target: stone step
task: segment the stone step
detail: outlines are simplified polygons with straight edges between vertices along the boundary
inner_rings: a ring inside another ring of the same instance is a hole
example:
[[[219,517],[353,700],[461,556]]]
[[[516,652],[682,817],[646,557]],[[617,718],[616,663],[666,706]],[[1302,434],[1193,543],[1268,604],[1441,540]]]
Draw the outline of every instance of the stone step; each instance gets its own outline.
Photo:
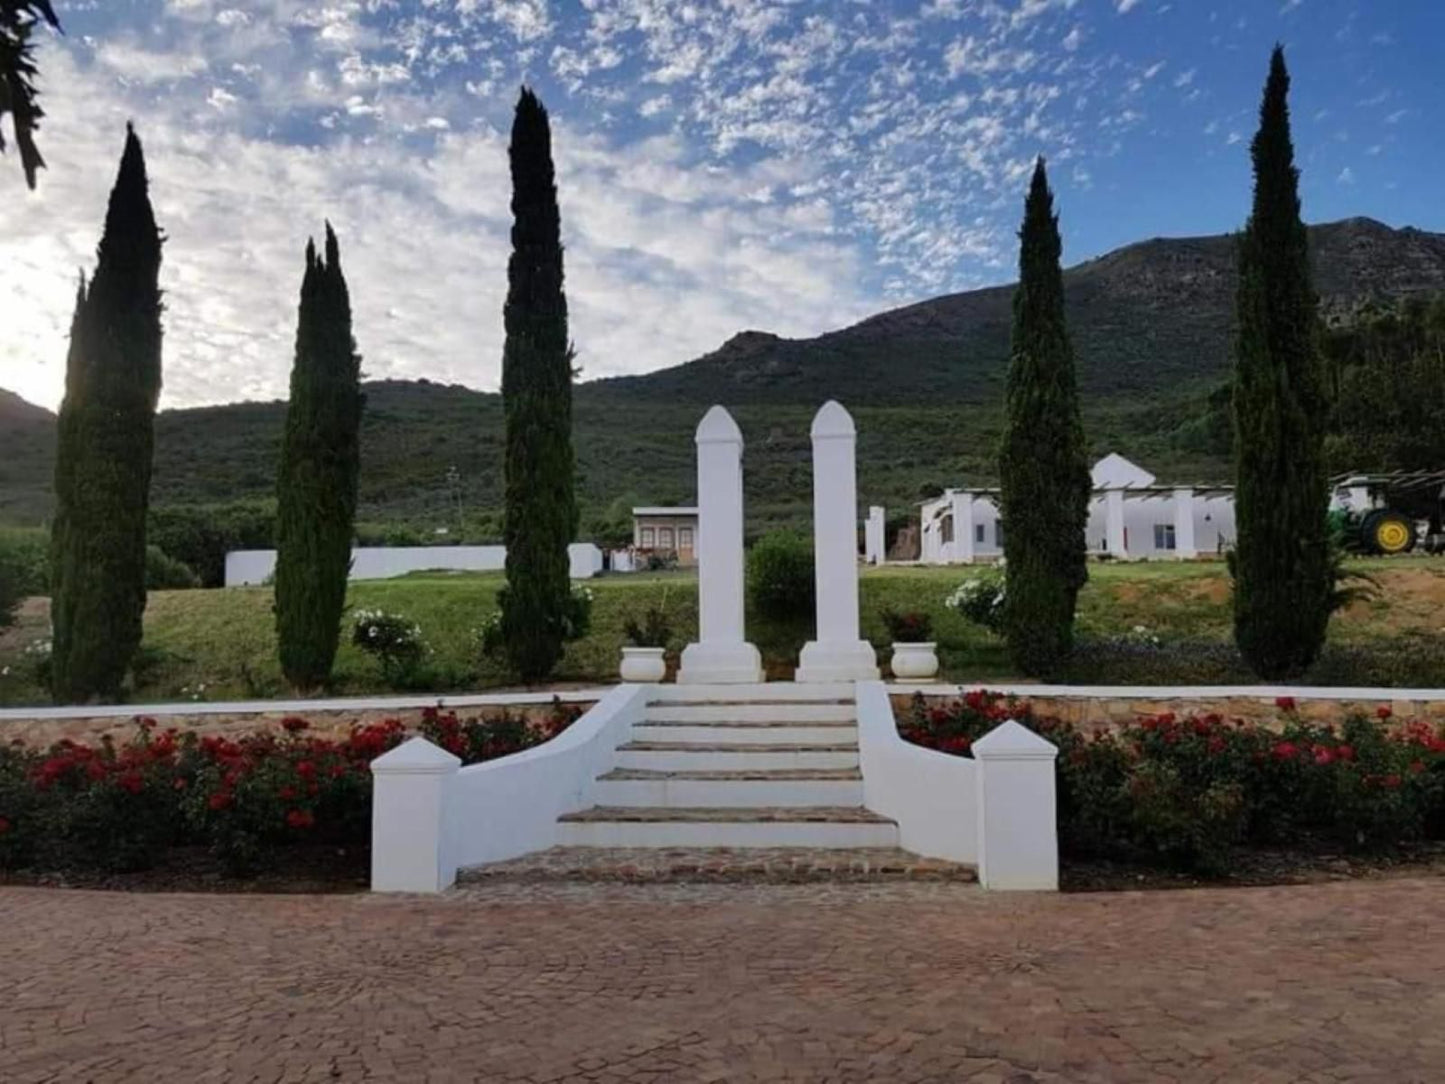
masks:
[[[752,744],[732,743],[724,744],[648,741],[633,741],[618,747],[614,766],[618,768],[669,772],[684,771],[754,771],[820,769],[856,769],[860,763],[857,742],[780,744],[776,743]]]
[[[903,881],[970,883],[976,881],[975,867],[926,858],[895,848],[632,848],[556,847],[509,861],[464,869],[458,874],[458,886],[516,883],[650,883],[673,884],[712,883],[759,884],[794,884],[828,882],[851,884]]]
[[[740,723],[749,722],[790,724],[834,722],[851,723],[856,721],[856,705],[851,702],[800,702],[790,703],[708,702],[710,703],[650,704],[645,708],[645,722],[670,723]]]
[[[854,704],[857,691],[852,683],[834,683],[800,684],[792,682],[774,682],[770,683],[727,685],[705,685],[677,684],[657,686],[651,698],[651,703],[691,703],[696,704],[758,702],[844,702]]]
[[[716,771],[655,772],[618,769],[598,778],[594,792],[598,804],[608,806],[646,806],[666,808],[708,807],[829,807],[862,805],[863,799],[862,775],[855,769],[826,770]]]
[[[858,737],[856,722],[837,722],[801,724],[768,722],[739,723],[707,722],[647,722],[632,725],[631,736],[632,741],[679,743],[765,745],[856,744]]]
[[[799,847],[822,848],[895,847],[899,844],[897,823],[858,806],[799,808],[758,807],[748,808],[713,808],[598,807],[559,817],[559,843],[564,846],[637,847]]]

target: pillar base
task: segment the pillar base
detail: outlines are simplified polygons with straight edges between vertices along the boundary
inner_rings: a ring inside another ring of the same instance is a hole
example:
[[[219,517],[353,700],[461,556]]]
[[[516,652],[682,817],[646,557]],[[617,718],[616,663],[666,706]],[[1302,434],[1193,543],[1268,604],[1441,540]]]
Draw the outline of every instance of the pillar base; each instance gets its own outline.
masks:
[[[677,679],[678,684],[700,685],[705,684],[756,684],[765,681],[759,650],[749,642],[733,643],[690,643],[683,651]]]
[[[794,680],[799,683],[830,683],[880,679],[875,650],[867,641],[859,640],[851,642],[811,641],[802,649]]]

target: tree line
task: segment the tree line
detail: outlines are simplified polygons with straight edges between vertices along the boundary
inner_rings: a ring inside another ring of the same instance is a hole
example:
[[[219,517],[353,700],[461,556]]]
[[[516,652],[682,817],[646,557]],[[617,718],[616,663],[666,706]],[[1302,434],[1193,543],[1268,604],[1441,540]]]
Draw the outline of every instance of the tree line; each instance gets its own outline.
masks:
[[[1236,544],[1230,556],[1235,643],[1250,669],[1268,681],[1299,676],[1310,666],[1324,645],[1329,617],[1340,601],[1338,560],[1328,529],[1325,436],[1332,410],[1300,203],[1288,107],[1289,78],[1282,47],[1274,47],[1251,149],[1254,182],[1252,210],[1238,242],[1235,360],[1230,407],[1235,481]],[[1056,674],[1072,647],[1077,594],[1087,578],[1085,533],[1090,491],[1072,353],[1064,313],[1058,226],[1042,158],[1033,173],[1020,236],[1020,279],[1015,296],[1007,395],[1007,419],[1000,457],[1001,518],[1007,524],[1004,628],[1016,665],[1032,677]]]
[[[162,382],[162,299],[159,284],[163,237],[153,210],[142,143],[129,124],[92,275],[79,281],[66,364],[66,391],[59,413],[54,487],[56,506],[49,557],[53,628],[50,687],[56,702],[70,703],[117,695],[141,641],[146,595],[146,552],[155,413]],[[503,391],[506,425],[506,502],[507,586],[501,594],[503,647],[518,676],[532,682],[552,672],[575,618],[566,551],[578,527],[570,424],[574,353],[568,334],[559,215],[547,112],[530,88],[522,88],[509,146],[514,224],[504,319]],[[363,395],[348,286],[341,265],[339,239],[328,221],[321,250],[309,239],[305,251],[288,406],[276,484],[274,613],[280,663],[287,681],[299,691],[313,691],[328,682],[338,646],[355,530]],[[17,125],[38,115],[32,103],[16,110]]]

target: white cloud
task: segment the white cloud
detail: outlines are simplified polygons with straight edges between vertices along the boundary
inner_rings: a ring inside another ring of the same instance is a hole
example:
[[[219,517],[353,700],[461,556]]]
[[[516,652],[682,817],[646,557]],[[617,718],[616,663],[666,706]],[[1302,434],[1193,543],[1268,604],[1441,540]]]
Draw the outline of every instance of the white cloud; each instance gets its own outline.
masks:
[[[1346,166],[1340,172],[1337,176],[1336,180],[1338,184],[1349,186],[1354,184],[1356,179],[1352,167]]]
[[[1143,0],[1115,0],[1116,11],[1120,14],[1126,14],[1141,3]]]

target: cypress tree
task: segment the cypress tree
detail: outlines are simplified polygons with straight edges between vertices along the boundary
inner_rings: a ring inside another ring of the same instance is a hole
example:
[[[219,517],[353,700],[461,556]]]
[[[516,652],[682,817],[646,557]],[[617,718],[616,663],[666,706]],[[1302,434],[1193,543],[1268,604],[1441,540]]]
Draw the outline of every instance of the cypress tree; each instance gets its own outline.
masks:
[[[1234,412],[1236,546],[1232,555],[1235,640],[1244,659],[1262,679],[1297,676],[1310,665],[1323,645],[1335,587],[1327,524],[1328,487],[1322,446],[1327,407],[1323,366],[1316,336],[1316,308],[1309,267],[1306,229],[1301,218],[1287,103],[1289,80],[1282,48],[1275,46],[1263,97],[1259,128],[1251,145],[1255,184],[1252,211],[1239,244]]]
[[[501,634],[511,665],[525,682],[546,678],[560,658],[571,615],[571,593],[567,548],[578,528],[571,435],[573,361],[563,283],[563,252],[547,111],[533,92],[524,86],[517,105],[509,150],[514,221],[504,316],[505,334],[502,381],[505,419],[505,539],[507,584],[501,595]]]
[[[1010,362],[1007,380],[1007,412],[1000,459],[1001,506],[1006,562],[1005,629],[1012,657],[1021,670],[1031,676],[1050,676],[1071,650],[1076,598],[1086,579],[1085,536],[1091,487],[1075,379],[1073,352],[1065,321],[1060,234],[1042,157],[1033,174],[1020,235],[1020,281],[1014,296]]]
[[[158,279],[162,241],[148,196],[146,169],[140,142],[129,125],[124,150],[109,203],[94,276],[79,285],[67,361],[66,391],[59,415],[55,483],[56,513],[52,531],[52,692],[58,702],[77,702],[97,696],[115,696],[140,641],[145,603],[146,522],[152,462],[154,415],[161,384],[162,308]]]
[[[337,648],[351,557],[360,460],[359,430],[364,401],[360,385],[360,360],[352,333],[349,293],[341,267],[336,236],[327,222],[324,258],[317,255],[313,241],[308,241],[299,308],[295,356],[278,479],[277,560],[275,579],[275,611],[281,667],[289,683],[301,690],[314,689],[328,680]]]

